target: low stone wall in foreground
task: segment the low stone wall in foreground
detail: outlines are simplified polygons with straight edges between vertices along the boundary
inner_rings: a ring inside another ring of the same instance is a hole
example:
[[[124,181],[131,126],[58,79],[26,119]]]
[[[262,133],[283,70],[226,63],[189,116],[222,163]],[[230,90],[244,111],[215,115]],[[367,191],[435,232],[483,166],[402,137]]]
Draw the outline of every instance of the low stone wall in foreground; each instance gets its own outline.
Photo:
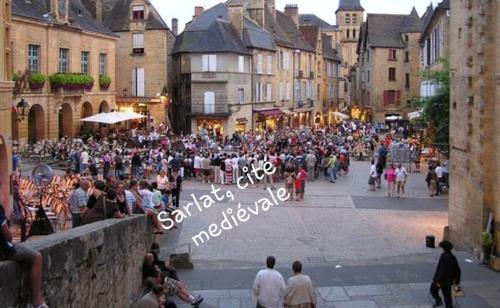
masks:
[[[47,304],[52,307],[130,307],[141,294],[142,273],[141,269],[143,257],[153,241],[151,224],[144,214],[123,219],[112,219],[88,225],[43,237],[25,244],[41,252],[43,256],[43,270],[42,287]],[[21,268],[18,263],[11,261],[0,262],[0,307],[25,307],[30,301],[29,285],[23,282],[27,276],[27,270]]]

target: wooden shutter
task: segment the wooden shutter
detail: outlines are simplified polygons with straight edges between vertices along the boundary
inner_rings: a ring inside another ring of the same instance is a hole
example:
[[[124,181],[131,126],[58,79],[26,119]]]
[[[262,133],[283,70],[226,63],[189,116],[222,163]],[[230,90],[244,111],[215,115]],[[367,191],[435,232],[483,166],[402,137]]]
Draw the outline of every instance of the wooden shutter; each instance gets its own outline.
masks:
[[[269,55],[267,61],[267,72],[268,74],[272,74],[272,62],[273,60],[272,55]]]
[[[145,95],[145,75],[144,68],[137,68],[137,96],[142,97],[146,96]]]
[[[215,55],[210,55],[209,58],[209,71],[212,72],[216,72],[217,66],[217,56]]]
[[[384,107],[385,105],[386,107],[389,103],[389,91],[385,90],[383,94]]]
[[[394,102],[398,105],[401,105],[401,91],[399,90],[397,91],[396,92],[396,102]]]
[[[132,96],[136,96],[137,94],[137,69],[133,68],[131,72],[131,84]]]
[[[245,71],[244,66],[245,59],[244,56],[239,56],[238,61],[238,70],[241,74],[242,73]]]
[[[266,101],[268,102],[272,101],[272,84],[267,84],[267,97]]]
[[[291,85],[289,81],[287,81],[286,88],[286,99],[289,101],[291,98]]]
[[[202,71],[205,72],[209,71],[209,56],[207,55],[203,55],[202,58]]]

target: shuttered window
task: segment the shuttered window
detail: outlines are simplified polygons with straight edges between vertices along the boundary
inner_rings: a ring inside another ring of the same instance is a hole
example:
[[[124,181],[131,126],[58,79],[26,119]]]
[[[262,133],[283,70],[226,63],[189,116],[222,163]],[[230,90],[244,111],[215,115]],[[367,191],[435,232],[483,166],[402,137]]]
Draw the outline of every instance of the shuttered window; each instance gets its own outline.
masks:
[[[391,90],[387,90],[385,91],[384,92],[384,104],[385,106],[390,105],[400,105],[401,103],[401,91]]]
[[[204,95],[204,113],[207,114],[214,114],[215,112],[215,93],[213,92],[205,92]]]
[[[145,95],[145,73],[144,68],[134,68],[132,71],[132,88],[132,95],[135,96],[140,97],[144,97]]]
[[[144,33],[133,33],[133,53],[137,54],[144,53]]]
[[[266,101],[268,102],[272,101],[272,84],[268,83],[267,86],[267,94]]]
[[[258,54],[257,57],[257,67],[256,69],[258,74],[262,74],[263,72],[263,56],[262,54]]]
[[[238,59],[238,72],[243,73],[245,72],[245,57],[243,56],[239,56]]]
[[[273,59],[272,55],[269,55],[267,58],[267,72],[269,75],[273,73],[272,68],[273,63]]]
[[[217,66],[217,56],[215,55],[203,55],[202,58],[202,71],[205,72],[216,72]]]

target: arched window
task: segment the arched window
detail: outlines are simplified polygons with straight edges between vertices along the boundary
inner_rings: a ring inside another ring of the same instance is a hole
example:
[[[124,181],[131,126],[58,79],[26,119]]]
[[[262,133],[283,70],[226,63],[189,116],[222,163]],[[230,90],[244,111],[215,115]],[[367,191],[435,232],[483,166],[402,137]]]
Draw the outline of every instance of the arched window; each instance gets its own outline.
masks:
[[[204,113],[207,114],[211,114],[215,113],[215,93],[213,92],[205,92],[204,95]]]
[[[350,24],[351,20],[351,18],[350,14],[346,14],[345,17],[345,24]]]

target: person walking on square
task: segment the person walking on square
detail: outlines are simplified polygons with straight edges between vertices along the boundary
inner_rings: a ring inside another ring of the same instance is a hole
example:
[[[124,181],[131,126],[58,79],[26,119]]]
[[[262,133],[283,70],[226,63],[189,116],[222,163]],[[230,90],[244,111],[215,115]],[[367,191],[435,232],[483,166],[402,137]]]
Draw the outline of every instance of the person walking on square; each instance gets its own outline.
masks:
[[[294,276],[288,280],[284,298],[284,308],[315,308],[317,300],[312,281],[309,276],[302,274],[302,265],[300,261],[295,261],[292,265]]]
[[[273,256],[268,256],[266,262],[267,268],[259,271],[256,276],[253,285],[253,293],[257,300],[256,308],[280,308],[280,302],[284,295],[286,287],[284,280],[281,274],[277,271],[274,268],[276,261]]]
[[[455,284],[456,290],[460,290],[461,270],[456,257],[452,253],[453,246],[451,242],[445,240],[438,245],[444,250],[440,257],[430,288],[430,292],[435,301],[434,307],[442,306],[443,302],[439,294],[439,290],[441,290],[443,294],[445,306],[447,308],[453,307],[452,302],[452,286]]]
[[[395,169],[393,164],[392,164],[386,169],[385,174],[385,179],[387,183],[387,197],[389,197],[389,198],[395,195],[395,186],[396,178]]]
[[[407,181],[408,175],[408,173],[405,167],[400,163],[399,162],[395,171],[396,179],[397,192],[397,196],[399,199],[402,195],[404,198],[405,192],[405,185]]]

